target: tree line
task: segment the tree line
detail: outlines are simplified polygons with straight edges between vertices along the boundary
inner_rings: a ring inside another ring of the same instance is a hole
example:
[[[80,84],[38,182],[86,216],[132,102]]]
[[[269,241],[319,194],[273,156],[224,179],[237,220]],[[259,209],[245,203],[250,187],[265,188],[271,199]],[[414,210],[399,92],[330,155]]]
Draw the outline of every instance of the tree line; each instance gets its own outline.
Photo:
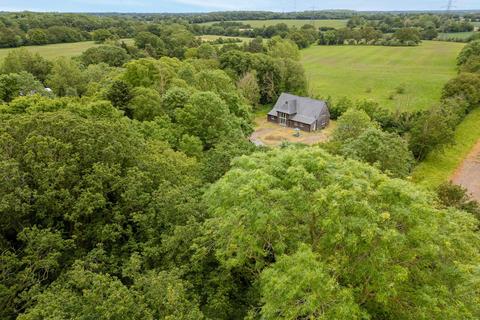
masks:
[[[298,46],[303,47],[316,42],[321,45],[365,44],[374,45],[401,46],[412,46],[417,45],[423,40],[430,40],[437,39],[439,33],[464,32],[474,31],[474,26],[471,22],[477,19],[473,17],[466,19],[461,16],[454,16],[439,14],[385,14],[372,16],[368,14],[359,14],[349,17],[346,27],[339,28],[325,27],[316,28],[313,23],[308,23],[301,27],[289,27],[284,23],[280,23],[254,28],[246,22],[238,21],[222,21],[211,24],[193,24],[191,27],[194,33],[201,35],[202,34],[249,37],[253,38],[258,37],[270,38],[274,36],[279,36],[296,40]],[[480,37],[480,34],[463,40],[467,42],[475,40]]]

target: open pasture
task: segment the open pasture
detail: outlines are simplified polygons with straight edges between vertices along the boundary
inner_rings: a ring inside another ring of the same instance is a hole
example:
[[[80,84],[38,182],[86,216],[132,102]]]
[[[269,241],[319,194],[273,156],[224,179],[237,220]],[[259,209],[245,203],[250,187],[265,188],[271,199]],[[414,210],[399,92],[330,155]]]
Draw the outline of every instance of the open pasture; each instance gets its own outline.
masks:
[[[310,94],[337,99],[343,97],[347,97],[354,100],[363,99],[369,99],[377,101],[383,106],[391,109],[410,110],[419,110],[428,108],[439,101],[443,85],[456,75],[456,57],[465,44],[452,42],[424,41],[420,46],[413,47],[359,46],[314,46],[302,51],[302,63],[305,68],[310,87]]]
[[[86,41],[82,42],[68,43],[55,44],[39,46],[29,46],[23,47],[34,53],[38,53],[42,56],[47,59],[54,59],[62,56],[69,57],[76,56],[81,54],[88,49],[92,47],[101,45],[91,41]],[[0,50],[0,62],[7,56],[9,52],[17,48],[4,48]],[[133,43],[133,39],[125,39],[121,40],[129,44]]]

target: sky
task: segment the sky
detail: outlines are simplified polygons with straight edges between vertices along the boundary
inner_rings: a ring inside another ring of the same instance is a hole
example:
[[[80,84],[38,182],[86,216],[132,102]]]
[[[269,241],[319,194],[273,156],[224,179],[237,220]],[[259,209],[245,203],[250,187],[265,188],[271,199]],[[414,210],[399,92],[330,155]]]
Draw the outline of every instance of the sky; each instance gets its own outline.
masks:
[[[204,12],[234,10],[247,10],[292,11],[331,9],[372,10],[378,11],[385,10],[445,10],[448,0],[324,0],[248,0],[241,1],[227,0],[0,0],[0,11],[21,11],[25,10],[34,11],[84,12]],[[454,10],[480,9],[480,0],[454,0]]]

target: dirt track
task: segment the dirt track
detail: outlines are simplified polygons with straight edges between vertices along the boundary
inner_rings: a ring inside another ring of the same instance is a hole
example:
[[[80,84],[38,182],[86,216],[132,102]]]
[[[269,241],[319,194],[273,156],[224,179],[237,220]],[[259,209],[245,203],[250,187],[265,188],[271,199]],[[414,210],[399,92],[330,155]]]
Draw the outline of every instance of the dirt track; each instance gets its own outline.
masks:
[[[455,172],[451,179],[453,183],[460,185],[468,189],[472,196],[475,200],[480,201],[480,139],[473,148],[469,154],[460,166]]]

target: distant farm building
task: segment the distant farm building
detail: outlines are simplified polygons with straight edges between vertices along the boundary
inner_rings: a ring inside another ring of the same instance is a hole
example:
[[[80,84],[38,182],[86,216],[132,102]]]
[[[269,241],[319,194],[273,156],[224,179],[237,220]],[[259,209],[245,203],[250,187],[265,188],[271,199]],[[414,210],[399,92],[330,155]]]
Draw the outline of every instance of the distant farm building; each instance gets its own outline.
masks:
[[[321,100],[317,100],[305,97],[301,97],[286,93],[282,93],[272,110],[268,113],[267,118],[269,122],[277,123],[282,126],[300,129],[304,131],[314,131],[325,128],[329,123],[330,119],[330,115],[327,103]]]

